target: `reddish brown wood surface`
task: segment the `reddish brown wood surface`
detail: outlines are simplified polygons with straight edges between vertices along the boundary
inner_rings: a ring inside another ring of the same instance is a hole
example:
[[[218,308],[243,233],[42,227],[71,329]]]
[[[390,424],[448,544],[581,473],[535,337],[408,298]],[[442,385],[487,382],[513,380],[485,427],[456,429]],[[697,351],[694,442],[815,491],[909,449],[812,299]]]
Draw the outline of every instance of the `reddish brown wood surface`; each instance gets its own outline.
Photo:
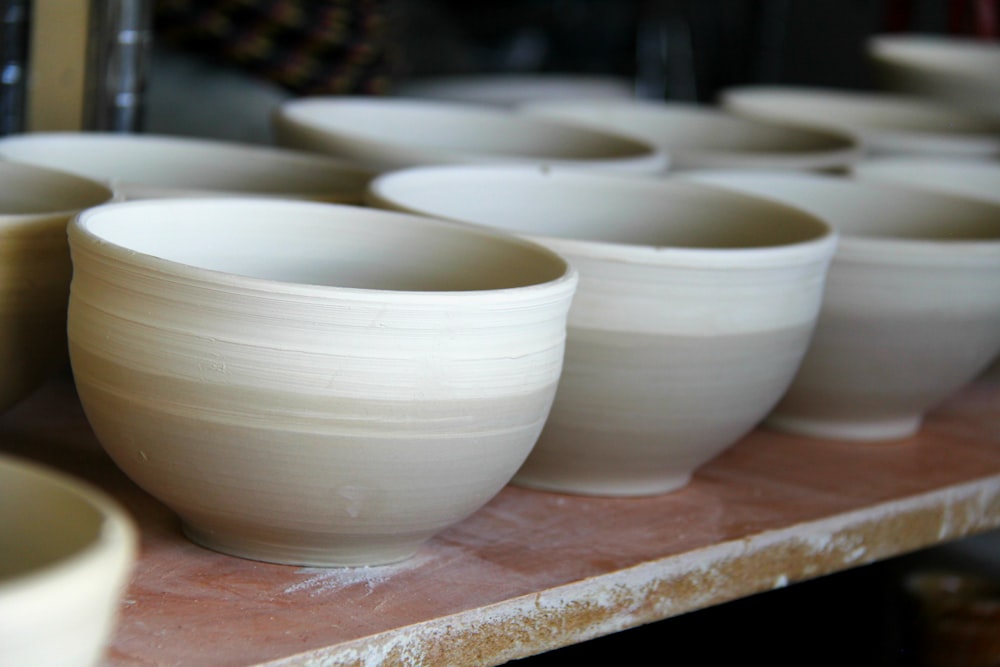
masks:
[[[1000,383],[981,380],[932,413],[918,437],[894,444],[852,444],[803,439],[759,429],[700,471],[687,489],[658,497],[635,499],[585,498],[508,487],[477,514],[431,541],[412,560],[394,566],[329,570],[265,564],[218,554],[186,541],[171,513],[124,477],[102,451],[88,427],[67,377],[51,382],[0,420],[0,449],[58,467],[101,486],[120,499],[142,525],[142,551],[107,660],[108,665],[272,665],[493,664],[1000,526]]]

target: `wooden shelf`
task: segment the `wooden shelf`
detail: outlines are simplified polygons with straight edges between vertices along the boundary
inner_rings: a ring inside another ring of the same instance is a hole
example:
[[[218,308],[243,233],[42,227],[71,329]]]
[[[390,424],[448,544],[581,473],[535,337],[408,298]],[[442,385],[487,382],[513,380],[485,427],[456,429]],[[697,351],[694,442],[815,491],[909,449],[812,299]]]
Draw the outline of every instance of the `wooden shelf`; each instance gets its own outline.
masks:
[[[271,665],[496,664],[915,550],[1000,526],[1000,382],[982,379],[933,412],[918,437],[899,443],[871,445],[808,440],[759,429],[700,471],[687,489],[657,497],[636,499],[586,498],[508,487],[476,515],[432,540],[412,560],[392,566],[345,569],[316,569],[266,564],[218,554],[187,542],[170,512],[126,479],[101,450],[85,421],[70,380],[61,376],[0,419],[0,449],[58,467],[101,486],[119,498],[142,525],[141,553],[107,660],[107,665]]]

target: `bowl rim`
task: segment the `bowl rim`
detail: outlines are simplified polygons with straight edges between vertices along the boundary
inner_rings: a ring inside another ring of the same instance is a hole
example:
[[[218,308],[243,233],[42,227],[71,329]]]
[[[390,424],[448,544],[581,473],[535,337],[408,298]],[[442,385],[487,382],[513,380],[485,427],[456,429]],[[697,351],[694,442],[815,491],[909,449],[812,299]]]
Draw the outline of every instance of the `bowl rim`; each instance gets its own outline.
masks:
[[[427,304],[482,301],[486,294],[494,302],[521,302],[533,294],[539,298],[546,294],[574,290],[578,280],[577,268],[561,255],[537,243],[495,230],[434,218],[355,205],[261,196],[256,197],[224,196],[220,197],[185,197],[161,199],[143,199],[105,204],[82,211],[72,218],[67,227],[71,253],[82,249],[112,258],[125,264],[142,264],[151,270],[168,275],[213,284],[228,289],[271,295],[281,294],[290,298],[351,300],[362,302],[375,300],[395,304]],[[210,207],[260,208],[268,206],[288,212],[311,209],[319,213],[327,212],[332,217],[360,216],[382,218],[389,224],[417,224],[436,227],[518,248],[551,262],[558,274],[550,280],[499,288],[437,291],[423,290],[405,290],[328,285],[263,278],[203,267],[131,249],[103,238],[89,227],[92,219],[109,211],[155,207],[206,209]]]

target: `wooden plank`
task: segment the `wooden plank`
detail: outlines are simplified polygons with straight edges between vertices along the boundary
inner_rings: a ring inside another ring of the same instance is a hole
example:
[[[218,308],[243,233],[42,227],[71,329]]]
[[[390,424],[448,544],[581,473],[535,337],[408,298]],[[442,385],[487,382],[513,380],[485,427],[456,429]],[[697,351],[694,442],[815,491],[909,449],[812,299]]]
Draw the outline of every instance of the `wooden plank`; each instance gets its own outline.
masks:
[[[900,443],[869,445],[808,440],[759,429],[700,471],[687,489],[657,497],[630,499],[586,498],[508,487],[478,513],[434,539],[411,560],[392,566],[343,569],[305,568],[258,563],[211,552],[184,540],[171,513],[125,478],[103,453],[88,427],[67,376],[52,382],[0,420],[0,449],[46,462],[88,479],[115,494],[139,520],[143,530],[142,555],[123,607],[120,625],[108,657],[107,665],[270,665],[495,664],[933,545],[1000,526],[1000,383],[982,379],[933,412],[918,437]]]

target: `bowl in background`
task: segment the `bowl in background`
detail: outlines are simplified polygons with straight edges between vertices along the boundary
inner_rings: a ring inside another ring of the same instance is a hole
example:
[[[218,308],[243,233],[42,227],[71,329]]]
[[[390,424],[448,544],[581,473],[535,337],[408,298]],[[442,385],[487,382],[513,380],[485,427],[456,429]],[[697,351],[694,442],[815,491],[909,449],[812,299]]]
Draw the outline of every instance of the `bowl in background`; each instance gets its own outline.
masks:
[[[866,54],[878,86],[885,90],[927,98],[971,110],[978,113],[1000,115],[1000,45],[995,41],[956,35],[910,34],[878,34],[868,39],[866,46]]]
[[[375,205],[503,229],[543,244],[564,256],[581,272],[580,286],[570,311],[565,363],[555,403],[538,443],[514,480],[519,485],[578,494],[632,496],[665,493],[685,486],[696,469],[735,443],[767,414],[786,389],[805,352],[819,307],[824,277],[837,240],[826,224],[811,216],[770,202],[669,179],[640,179],[576,170],[559,171],[528,167],[454,166],[414,168],[383,175],[372,181],[368,200]]]
[[[133,521],[115,501],[87,483],[40,464],[0,454],[0,585],[0,664],[13,665],[84,667],[99,665],[115,628],[121,602],[130,578],[138,547],[138,533]]]
[[[274,196],[345,203],[359,203],[374,172],[357,164],[297,151],[228,141],[155,135],[88,132],[43,132],[0,137],[0,158],[66,171],[107,183],[125,199],[180,196],[246,195]]]
[[[627,136],[521,115],[509,110],[468,103],[388,97],[333,96],[300,98],[281,104],[272,117],[276,142],[292,148],[315,151],[358,161],[382,171],[428,164],[504,163],[559,165],[637,173],[658,173],[667,167],[668,157],[647,143]]]
[[[933,154],[963,156],[993,157],[1000,155],[1000,119],[971,112],[918,97],[880,92],[789,86],[758,85],[729,88],[720,93],[720,104],[724,109],[747,117],[826,128],[854,134],[859,137],[869,154]]]
[[[222,552],[265,561],[320,566],[377,564],[405,559],[433,535],[478,510],[509,481],[533,447],[550,409],[562,364],[567,314],[578,274],[562,258],[539,246],[483,229],[352,206],[287,200],[202,198],[134,201],[93,208],[74,219],[69,233],[74,269],[68,324],[71,363],[83,408],[102,446],[130,478],[177,513],[190,539]]]
[[[1000,350],[1000,206],[892,185],[801,173],[703,172],[684,177],[799,207],[828,221],[842,236],[831,267],[815,336],[795,380],[767,422],[777,428],[810,436],[859,441],[895,440],[909,437],[919,430],[924,414],[980,374]]]
[[[113,196],[111,190],[96,182],[66,173],[27,165],[0,162],[0,413],[17,403],[66,365],[66,312],[71,272],[71,266],[66,237],[66,227],[70,217],[80,210],[110,201]]]
[[[703,105],[679,102],[575,98],[524,103],[517,108],[524,113],[635,136],[657,147],[670,157],[670,171],[709,168],[748,168],[826,170],[843,170],[861,158],[863,149],[856,136],[823,129],[815,129],[748,119]]]
[[[491,74],[430,76],[398,81],[393,85],[393,94],[402,97],[513,107],[526,102],[580,97],[629,98],[633,95],[633,85],[627,78],[596,75],[544,73],[521,74],[497,73]]]

